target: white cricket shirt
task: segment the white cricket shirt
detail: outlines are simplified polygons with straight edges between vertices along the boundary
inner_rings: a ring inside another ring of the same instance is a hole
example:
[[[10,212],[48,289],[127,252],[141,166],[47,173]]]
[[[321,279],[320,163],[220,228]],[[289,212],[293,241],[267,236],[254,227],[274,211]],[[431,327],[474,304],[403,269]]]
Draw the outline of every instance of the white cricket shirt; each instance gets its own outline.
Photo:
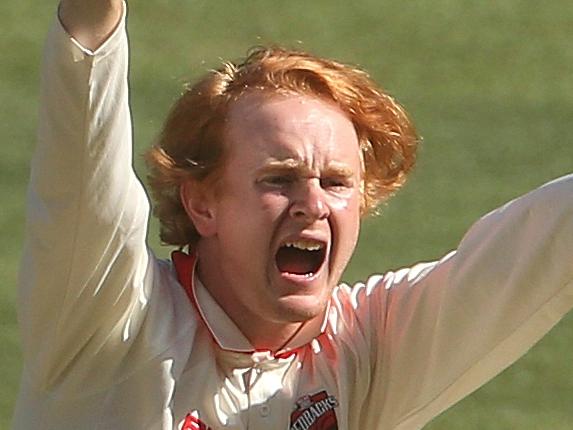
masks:
[[[457,250],[438,261],[371,277],[365,283],[335,288],[323,325],[308,326],[278,355],[254,350],[201,284],[193,281],[192,258],[178,253],[177,273],[172,262],[156,260],[145,244],[149,210],[148,198],[132,169],[131,123],[128,102],[128,45],[123,23],[94,54],[72,41],[57,21],[48,37],[44,60],[38,145],[34,156],[28,197],[27,238],[20,279],[19,308],[24,367],[13,428],[53,430],[291,429],[295,430],[350,429],[413,430],[418,428],[498,373],[525,352],[573,306],[573,176],[565,177],[542,187],[485,216],[470,229]]]

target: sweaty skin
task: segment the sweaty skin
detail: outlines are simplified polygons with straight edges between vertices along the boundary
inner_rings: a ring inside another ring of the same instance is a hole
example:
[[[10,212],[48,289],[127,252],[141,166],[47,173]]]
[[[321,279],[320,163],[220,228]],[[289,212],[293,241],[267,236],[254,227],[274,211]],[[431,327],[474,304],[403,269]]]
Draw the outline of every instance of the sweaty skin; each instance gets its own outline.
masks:
[[[202,236],[198,246],[200,278],[215,299],[256,348],[277,349],[303,322],[323,317],[331,291],[338,282],[356,246],[360,222],[361,161],[357,137],[352,122],[335,106],[325,101],[301,95],[274,95],[250,94],[239,100],[231,109],[225,142],[227,155],[218,193],[193,197],[192,192],[182,193],[187,210]],[[324,251],[324,260],[316,273],[299,274],[282,271],[277,267],[277,253],[286,243],[318,247]]]

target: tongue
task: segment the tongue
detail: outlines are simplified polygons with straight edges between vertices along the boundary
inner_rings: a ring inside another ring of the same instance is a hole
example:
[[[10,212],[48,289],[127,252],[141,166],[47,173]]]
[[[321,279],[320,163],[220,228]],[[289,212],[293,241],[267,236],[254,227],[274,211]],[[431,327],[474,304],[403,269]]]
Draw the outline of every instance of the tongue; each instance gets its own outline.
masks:
[[[317,265],[317,258],[319,258],[320,251],[310,251],[302,250],[292,247],[283,247],[279,249],[276,258],[277,266],[280,271],[296,274],[306,274],[313,273],[318,269]]]

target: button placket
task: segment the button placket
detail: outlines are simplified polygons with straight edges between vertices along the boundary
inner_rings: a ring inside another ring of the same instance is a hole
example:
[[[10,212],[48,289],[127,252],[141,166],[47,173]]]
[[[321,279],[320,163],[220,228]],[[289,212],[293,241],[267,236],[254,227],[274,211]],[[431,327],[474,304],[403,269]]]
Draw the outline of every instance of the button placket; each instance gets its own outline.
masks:
[[[276,420],[284,419],[281,409],[273,407],[274,396],[283,389],[283,380],[285,373],[296,359],[296,355],[289,356],[284,358],[278,358],[265,351],[259,351],[252,355],[252,365],[250,375],[248,398],[249,409],[247,413],[248,421],[248,428],[259,430],[271,428],[275,428]]]

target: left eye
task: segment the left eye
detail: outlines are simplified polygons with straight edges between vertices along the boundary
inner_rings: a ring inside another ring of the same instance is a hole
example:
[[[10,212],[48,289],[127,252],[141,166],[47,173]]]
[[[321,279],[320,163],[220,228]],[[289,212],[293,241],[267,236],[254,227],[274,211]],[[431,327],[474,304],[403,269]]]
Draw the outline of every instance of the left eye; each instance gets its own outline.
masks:
[[[351,186],[349,180],[338,178],[323,178],[325,179],[321,179],[321,186],[324,188],[346,188]]]

